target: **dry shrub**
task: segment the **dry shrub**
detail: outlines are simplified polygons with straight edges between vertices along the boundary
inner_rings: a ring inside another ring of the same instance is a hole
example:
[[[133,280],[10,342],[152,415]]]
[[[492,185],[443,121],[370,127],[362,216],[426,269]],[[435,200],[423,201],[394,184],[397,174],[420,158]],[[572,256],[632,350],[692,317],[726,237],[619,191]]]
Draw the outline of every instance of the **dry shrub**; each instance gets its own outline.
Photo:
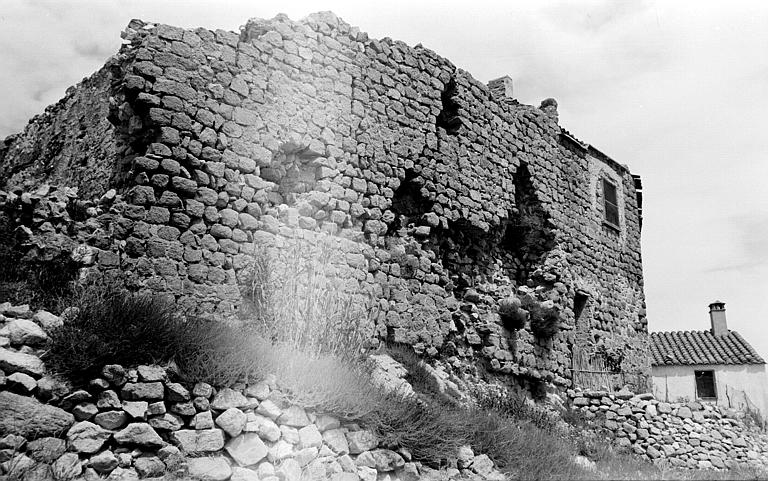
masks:
[[[512,330],[519,330],[524,328],[529,315],[528,311],[522,308],[521,301],[515,297],[509,297],[499,301],[499,305],[498,312],[505,328]]]
[[[237,382],[247,380],[254,377],[260,363],[264,342],[251,328],[198,318],[190,318],[184,324],[184,330],[174,356],[181,377],[188,382],[206,382],[215,386],[229,386]]]
[[[392,448],[403,447],[410,451],[415,460],[428,464],[439,464],[441,460],[455,456],[460,447],[470,443],[472,431],[464,410],[446,404],[435,399],[427,400],[406,397],[393,393],[381,395],[375,409],[367,416],[362,419],[364,424],[377,433],[383,445]]]
[[[412,346],[400,343],[388,343],[385,348],[385,352],[402,365],[407,371],[405,379],[413,388],[416,392],[428,395],[437,399],[446,397],[440,390],[435,379],[425,366],[423,361],[414,350]]]
[[[346,264],[345,258],[339,252],[338,239],[320,235],[313,238],[297,238],[288,240],[285,246],[280,248],[254,245],[253,265],[243,287],[243,293],[249,307],[247,312],[264,337],[299,350],[316,354],[329,354],[342,359],[357,359],[366,351],[373,336],[373,323],[374,307],[370,297],[360,292],[358,283],[339,269]]]
[[[531,331],[539,338],[547,339],[552,337],[560,331],[560,314],[558,308],[554,306],[548,306],[544,304],[533,304],[529,310]]]
[[[99,278],[79,290],[75,304],[79,311],[77,316],[51,332],[48,346],[43,358],[48,367],[76,382],[84,382],[98,374],[104,365],[113,363],[127,365],[167,362],[171,359],[186,332],[183,320],[175,311],[175,305],[166,299],[156,295],[145,293],[133,293],[126,291],[118,281],[105,278]]]
[[[259,362],[255,373],[259,378],[273,373],[279,381],[281,391],[294,403],[323,412],[328,412],[347,419],[361,419],[377,408],[382,393],[371,383],[370,366],[364,362],[351,363],[327,354],[312,354],[285,344],[273,345],[262,340],[257,346]]]

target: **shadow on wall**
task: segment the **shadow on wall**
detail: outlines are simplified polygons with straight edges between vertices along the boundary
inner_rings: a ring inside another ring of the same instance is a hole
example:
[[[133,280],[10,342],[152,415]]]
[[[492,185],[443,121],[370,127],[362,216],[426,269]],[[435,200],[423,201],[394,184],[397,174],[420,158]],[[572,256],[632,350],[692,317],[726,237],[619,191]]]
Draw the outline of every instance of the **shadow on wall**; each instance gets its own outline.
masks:
[[[506,225],[501,243],[502,249],[511,254],[512,267],[515,273],[514,277],[518,284],[525,283],[535,266],[541,263],[546,253],[552,250],[555,245],[555,235],[551,228],[549,216],[542,206],[536,194],[536,190],[531,179],[531,174],[528,167],[525,163],[521,163],[515,176],[515,196],[516,206]]]

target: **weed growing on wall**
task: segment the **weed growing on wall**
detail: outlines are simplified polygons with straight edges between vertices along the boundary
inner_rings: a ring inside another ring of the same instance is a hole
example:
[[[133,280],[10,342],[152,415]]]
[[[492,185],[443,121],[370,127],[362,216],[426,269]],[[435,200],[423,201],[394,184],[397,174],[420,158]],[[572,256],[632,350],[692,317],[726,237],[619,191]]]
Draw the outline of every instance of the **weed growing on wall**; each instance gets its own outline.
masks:
[[[503,323],[504,327],[510,330],[519,330],[524,328],[527,320],[528,320],[528,311],[522,308],[521,301],[515,297],[509,297],[500,300],[498,309],[499,315]]]
[[[339,270],[338,249],[332,238],[318,237],[314,239],[289,239],[284,247],[277,248],[258,245],[254,246],[253,265],[243,287],[244,297],[248,305],[247,313],[248,321],[259,327],[264,337],[278,344],[286,345],[305,352],[320,354],[329,354],[343,359],[359,357],[367,347],[373,333],[372,304],[369,297],[357,291],[358,283],[352,279],[342,277]]]

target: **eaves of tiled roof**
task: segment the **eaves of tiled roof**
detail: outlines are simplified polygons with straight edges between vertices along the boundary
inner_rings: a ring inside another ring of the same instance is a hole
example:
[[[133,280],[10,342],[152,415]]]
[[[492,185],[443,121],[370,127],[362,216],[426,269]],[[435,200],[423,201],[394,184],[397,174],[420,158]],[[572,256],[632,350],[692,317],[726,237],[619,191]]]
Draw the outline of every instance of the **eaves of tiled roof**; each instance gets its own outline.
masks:
[[[735,365],[744,364],[765,364],[764,360],[759,356],[749,343],[742,338],[736,331],[728,331],[726,335],[716,336],[709,331],[676,331],[672,332],[650,332],[651,343],[652,365],[658,366],[667,365],[684,365],[717,364]]]

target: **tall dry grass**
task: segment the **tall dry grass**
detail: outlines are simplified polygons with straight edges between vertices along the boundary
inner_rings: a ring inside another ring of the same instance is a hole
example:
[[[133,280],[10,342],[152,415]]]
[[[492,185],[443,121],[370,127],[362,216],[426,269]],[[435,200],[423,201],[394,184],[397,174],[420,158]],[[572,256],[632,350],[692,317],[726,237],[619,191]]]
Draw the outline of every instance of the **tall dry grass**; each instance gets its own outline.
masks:
[[[339,252],[338,240],[332,237],[317,236],[313,238],[297,238],[288,240],[283,247],[255,245],[252,268],[247,272],[243,290],[247,305],[248,321],[255,323],[265,337],[277,344],[318,355],[328,354],[341,359],[358,359],[368,348],[373,335],[374,304],[369,296],[360,291],[358,283],[350,277],[343,253]]]

